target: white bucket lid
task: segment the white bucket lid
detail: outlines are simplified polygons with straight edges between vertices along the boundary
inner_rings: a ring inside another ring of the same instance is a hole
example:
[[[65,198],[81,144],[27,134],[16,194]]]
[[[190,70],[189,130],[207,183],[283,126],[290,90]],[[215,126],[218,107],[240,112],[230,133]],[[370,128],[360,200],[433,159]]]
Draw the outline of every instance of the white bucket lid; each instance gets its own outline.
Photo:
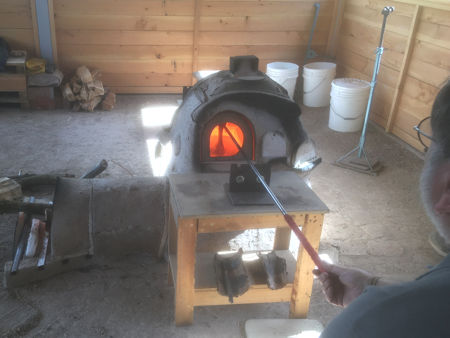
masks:
[[[268,63],[267,66],[266,72],[270,77],[270,75],[279,76],[294,76],[294,77],[298,76],[298,73],[299,67],[297,64],[285,62],[271,62],[273,63]]]
[[[335,63],[325,62],[314,62],[312,63],[311,63],[304,65],[304,69],[325,70],[328,70],[336,68],[336,64]]]
[[[366,81],[354,78],[337,78],[339,79],[334,79],[332,82],[332,91],[337,90],[341,92],[364,92],[368,91],[370,87],[370,83]]]
[[[267,64],[267,70],[298,70],[299,66],[297,64],[285,62],[272,62]]]
[[[313,76],[313,77],[317,76],[321,76],[328,75],[334,77],[336,70],[336,65],[335,63],[325,62],[312,62],[314,63],[310,63],[303,66],[303,75]]]

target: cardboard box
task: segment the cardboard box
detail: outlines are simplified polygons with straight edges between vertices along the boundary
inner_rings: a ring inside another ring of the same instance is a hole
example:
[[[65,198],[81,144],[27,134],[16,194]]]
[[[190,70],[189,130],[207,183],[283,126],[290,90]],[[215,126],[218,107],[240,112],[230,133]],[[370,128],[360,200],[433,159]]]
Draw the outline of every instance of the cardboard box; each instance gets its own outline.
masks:
[[[31,109],[42,110],[52,110],[56,108],[55,93],[54,87],[28,87],[28,98]]]

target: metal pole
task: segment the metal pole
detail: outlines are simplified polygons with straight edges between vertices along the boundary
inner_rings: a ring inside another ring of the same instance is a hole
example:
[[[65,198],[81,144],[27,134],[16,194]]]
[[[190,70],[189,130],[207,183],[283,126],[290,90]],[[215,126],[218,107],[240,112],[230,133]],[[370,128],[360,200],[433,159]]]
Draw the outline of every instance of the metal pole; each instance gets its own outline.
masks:
[[[370,85],[371,86],[370,91],[368,102],[366,109],[365,118],[359,144],[359,149],[358,156],[360,159],[363,152],[363,148],[365,143],[365,139],[366,131],[370,113],[371,106],[373,98],[373,95],[376,84],[380,66],[381,62],[381,57],[383,53],[384,49],[382,45],[383,41],[386,23],[388,15],[395,9],[392,7],[384,7],[381,13],[384,16],[382,25],[380,38],[379,45],[376,50],[376,58],[372,78]]]
[[[318,18],[320,7],[320,3],[314,3],[315,11],[312,28],[311,29],[308,41],[304,64],[307,60],[311,58],[317,57],[317,53],[314,52],[311,48],[312,41]]]

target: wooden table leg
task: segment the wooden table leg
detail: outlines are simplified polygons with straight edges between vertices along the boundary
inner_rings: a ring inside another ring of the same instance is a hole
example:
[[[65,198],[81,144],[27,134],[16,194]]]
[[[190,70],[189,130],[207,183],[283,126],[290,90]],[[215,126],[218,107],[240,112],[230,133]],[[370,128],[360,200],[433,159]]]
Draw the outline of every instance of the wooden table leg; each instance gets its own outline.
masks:
[[[179,219],[178,224],[177,249],[177,265],[176,282],[175,305],[175,322],[177,326],[184,325],[189,325],[193,323],[194,299],[195,277],[195,258],[197,234],[197,223],[196,219]]]
[[[163,232],[161,239],[160,246],[158,252],[158,259],[162,259],[168,247],[168,241],[169,227],[171,226],[171,222],[173,222],[173,211],[170,204],[170,197],[166,199],[165,204],[166,206],[164,211],[165,217],[165,222]]]
[[[176,267],[171,266],[171,262],[172,258],[170,258],[176,256],[177,237],[177,231],[175,221],[175,217],[173,213],[174,212],[170,204],[168,208],[168,213],[165,232],[167,232],[167,252],[169,256],[168,271],[168,284],[172,286],[174,283],[172,269]],[[160,243],[161,257],[164,253],[163,249],[165,248],[165,243]],[[164,235],[162,240],[164,240]]]
[[[290,318],[306,318],[308,312],[313,282],[313,277],[312,270],[314,269],[315,265],[304,248],[300,247],[298,255],[295,275],[290,305]],[[323,214],[311,214],[306,216],[302,230],[305,235],[315,250],[318,250],[323,221]]]

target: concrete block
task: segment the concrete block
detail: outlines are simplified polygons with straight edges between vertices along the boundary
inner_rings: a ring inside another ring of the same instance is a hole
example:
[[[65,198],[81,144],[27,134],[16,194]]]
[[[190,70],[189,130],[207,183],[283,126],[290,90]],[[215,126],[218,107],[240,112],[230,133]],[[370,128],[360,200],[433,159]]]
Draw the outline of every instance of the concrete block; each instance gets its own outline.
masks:
[[[57,182],[55,192],[53,216],[51,230],[51,257],[55,260],[94,254],[93,251],[92,227],[90,215],[90,208],[92,189],[92,184],[90,180],[82,179],[59,178]]]
[[[168,183],[165,177],[140,177],[136,178],[106,179],[93,179],[93,216],[95,253],[106,255],[128,254],[142,252],[148,252],[157,253],[165,220],[166,201],[168,192]]]

